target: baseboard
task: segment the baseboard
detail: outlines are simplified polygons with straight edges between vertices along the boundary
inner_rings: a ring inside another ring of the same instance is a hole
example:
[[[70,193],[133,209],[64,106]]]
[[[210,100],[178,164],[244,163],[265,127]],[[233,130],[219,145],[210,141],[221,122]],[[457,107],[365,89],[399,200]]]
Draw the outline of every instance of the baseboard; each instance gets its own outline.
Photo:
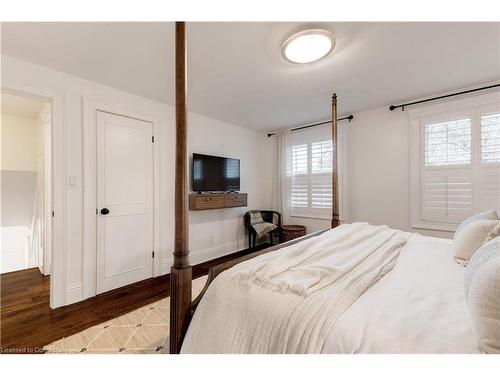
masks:
[[[83,284],[81,283],[75,283],[67,286],[66,291],[66,301],[65,305],[68,305],[83,300]]]
[[[236,252],[241,251],[239,243],[242,241],[233,241],[228,243],[204,249],[194,250],[196,251],[190,251],[189,256],[190,263],[192,266]],[[170,273],[170,269],[173,263],[173,258],[169,258],[162,261],[161,270],[161,275],[165,274]]]

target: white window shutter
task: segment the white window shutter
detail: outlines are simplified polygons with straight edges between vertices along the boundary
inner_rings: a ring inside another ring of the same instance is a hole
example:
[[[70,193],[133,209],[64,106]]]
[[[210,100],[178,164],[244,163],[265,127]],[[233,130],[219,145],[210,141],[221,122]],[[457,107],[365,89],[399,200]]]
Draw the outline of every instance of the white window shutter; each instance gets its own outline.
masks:
[[[292,145],[292,151],[291,155],[292,159],[291,167],[290,202],[292,208],[307,208],[308,206],[309,187],[308,168],[308,144]]]
[[[422,182],[422,219],[431,222],[458,223],[462,221],[473,213],[473,179],[471,171],[472,151],[472,122],[470,118],[462,118],[457,120],[429,123],[424,124],[424,166]]]
[[[500,210],[500,113],[494,113],[481,116],[481,160],[478,181],[478,207],[480,211],[494,209]]]
[[[500,163],[500,113],[481,116],[481,160],[483,164],[490,163]]]
[[[320,208],[331,209],[332,207],[332,180],[331,173],[313,173],[311,177],[311,208],[315,209],[317,208],[322,209]]]
[[[470,169],[454,169],[442,168],[444,169],[425,170],[423,178],[422,219],[431,222],[459,223],[472,214],[473,214],[473,181]]]
[[[331,216],[332,200],[332,166],[333,150],[332,143],[329,132],[324,129],[323,130],[311,132],[304,132],[297,135],[291,145],[290,160],[290,167],[288,170],[288,175],[290,179],[289,201],[292,215],[324,218]]]
[[[332,209],[332,161],[333,155],[332,140],[327,141],[317,142],[311,143],[311,208],[315,209],[318,208]]]
[[[471,163],[472,152],[471,154],[472,133],[471,118],[465,118],[451,121],[425,124],[425,132],[424,136],[425,148],[425,167],[436,166],[463,165]]]
[[[308,206],[309,185],[308,176],[306,175],[292,175],[291,180],[291,191],[290,195],[291,205],[292,208],[307,208]]]

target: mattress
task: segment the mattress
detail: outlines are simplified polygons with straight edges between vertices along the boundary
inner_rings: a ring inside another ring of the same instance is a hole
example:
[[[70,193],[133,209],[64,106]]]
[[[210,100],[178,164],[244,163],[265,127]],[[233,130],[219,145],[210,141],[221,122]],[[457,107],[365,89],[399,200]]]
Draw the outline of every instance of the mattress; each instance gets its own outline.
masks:
[[[394,269],[359,297],[342,315],[330,332],[322,348],[323,353],[479,353],[468,312],[464,292],[464,278],[465,268],[457,264],[453,259],[452,240],[414,235],[403,248]]]

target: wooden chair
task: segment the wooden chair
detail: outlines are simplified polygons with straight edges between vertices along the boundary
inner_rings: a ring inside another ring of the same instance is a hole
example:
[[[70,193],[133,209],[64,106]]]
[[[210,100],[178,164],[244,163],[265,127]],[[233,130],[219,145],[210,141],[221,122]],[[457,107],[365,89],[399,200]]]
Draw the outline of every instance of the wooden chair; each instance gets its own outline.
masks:
[[[282,243],[282,234],[281,215],[279,212],[268,210],[259,210],[264,221],[277,225],[277,228],[269,232],[270,244],[274,245],[273,239],[273,235],[276,234],[278,235],[278,243]],[[250,212],[246,212],[244,216],[244,224],[248,231],[249,248],[252,249],[256,244],[256,240],[257,234],[255,230],[252,226],[250,222]]]

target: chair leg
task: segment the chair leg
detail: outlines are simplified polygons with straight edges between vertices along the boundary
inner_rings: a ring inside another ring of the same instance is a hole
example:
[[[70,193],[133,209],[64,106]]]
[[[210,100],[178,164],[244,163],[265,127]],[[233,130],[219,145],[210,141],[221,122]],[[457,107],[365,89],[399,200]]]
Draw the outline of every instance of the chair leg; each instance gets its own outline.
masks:
[[[248,237],[248,245],[250,250],[252,247],[252,243],[251,238],[252,236],[250,231],[249,230]]]
[[[273,234],[271,231],[269,234],[270,238],[270,243],[272,247],[273,244]]]

